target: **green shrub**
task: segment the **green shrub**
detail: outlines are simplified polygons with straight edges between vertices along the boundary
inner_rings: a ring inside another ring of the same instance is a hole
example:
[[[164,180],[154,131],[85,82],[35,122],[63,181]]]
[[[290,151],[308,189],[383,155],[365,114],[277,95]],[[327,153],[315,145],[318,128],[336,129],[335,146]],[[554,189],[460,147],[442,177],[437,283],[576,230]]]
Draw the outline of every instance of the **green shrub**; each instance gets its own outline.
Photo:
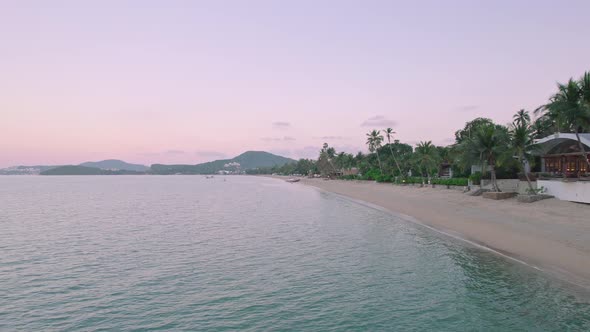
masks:
[[[379,175],[375,180],[378,182],[391,182],[393,181],[393,177],[392,176],[388,174],[383,174],[385,175]]]
[[[421,177],[405,177],[401,179],[401,183],[404,184],[420,184],[423,182],[423,178]]]
[[[468,179],[466,178],[456,178],[442,179],[438,178],[437,179],[433,179],[432,178],[431,183],[437,185],[460,186],[467,186],[468,184]]]
[[[381,177],[381,173],[379,169],[371,169],[365,173],[362,178],[364,180],[377,180]]]
[[[475,172],[469,176],[469,180],[471,180],[472,181],[474,185],[480,185],[482,177],[482,173],[480,172]]]

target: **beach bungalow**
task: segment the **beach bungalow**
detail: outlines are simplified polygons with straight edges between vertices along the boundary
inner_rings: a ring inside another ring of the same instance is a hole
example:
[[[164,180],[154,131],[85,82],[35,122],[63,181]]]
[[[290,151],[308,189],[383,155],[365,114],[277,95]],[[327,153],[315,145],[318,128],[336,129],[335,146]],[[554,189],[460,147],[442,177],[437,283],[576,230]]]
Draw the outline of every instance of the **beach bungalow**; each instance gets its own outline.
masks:
[[[584,158],[586,158],[580,148],[575,134],[571,133],[557,133],[534,141],[538,148],[536,153],[541,159],[541,175],[537,181],[537,188],[542,187],[546,189],[546,193],[554,196],[559,199],[577,202],[590,203],[590,171]],[[590,152],[590,133],[579,134],[585,152]]]
[[[358,175],[359,171],[358,168],[354,167],[350,168],[341,170],[342,175],[346,176],[351,175]]]
[[[452,178],[453,176],[452,164],[447,160],[444,160],[444,161],[440,163],[439,168],[438,176],[441,178]]]

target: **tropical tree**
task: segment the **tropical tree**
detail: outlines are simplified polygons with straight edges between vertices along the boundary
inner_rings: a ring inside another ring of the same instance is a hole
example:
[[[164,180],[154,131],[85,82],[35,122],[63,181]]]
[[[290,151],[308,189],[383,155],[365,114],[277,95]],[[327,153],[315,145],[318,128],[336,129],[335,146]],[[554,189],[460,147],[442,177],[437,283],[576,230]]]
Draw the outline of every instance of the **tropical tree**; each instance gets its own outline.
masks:
[[[511,146],[519,163],[521,170],[524,174],[528,184],[530,193],[534,193],[534,189],[532,185],[526,165],[530,162],[532,156],[531,152],[533,151],[534,147],[533,130],[531,126],[529,113],[521,109],[514,117],[514,121],[511,126],[510,131],[510,136]]]
[[[578,81],[571,79],[565,84],[558,84],[558,92],[550,98],[549,103],[541,106],[536,112],[540,112],[555,122],[559,128],[575,132],[580,152],[590,170],[590,162],[588,159],[588,154],[581,141],[579,134],[590,128],[590,109],[589,105],[590,95],[588,84],[590,84],[589,72],[586,72],[582,78]]]
[[[548,115],[543,115],[535,119],[535,121],[531,123],[531,129],[533,133],[534,138],[537,139],[543,138],[553,133],[557,130],[556,124]]]
[[[488,124],[480,127],[474,132],[470,138],[463,143],[463,151],[467,160],[476,161],[482,164],[482,173],[485,172],[486,166],[490,169],[492,188],[495,192],[500,190],[497,184],[496,173],[496,168],[501,160],[505,155],[508,144],[508,137],[506,129],[502,126],[492,124]]]
[[[433,145],[431,141],[417,143],[415,151],[415,157],[416,163],[420,170],[422,176],[426,173],[430,183],[431,174],[439,167],[440,157],[437,148]]]
[[[492,120],[487,118],[478,118],[466,123],[463,129],[457,130],[455,133],[455,138],[456,144],[460,144],[472,137],[472,133],[476,132],[480,127],[494,124]]]
[[[527,125],[530,123],[531,119],[529,113],[523,109],[522,109],[519,111],[513,116],[514,124],[519,125]]]
[[[335,156],[335,149],[331,147],[326,143],[324,143],[322,149],[320,150],[320,154],[318,159],[317,166],[320,171],[323,175],[326,175],[336,170],[336,169],[333,163],[333,160]]]
[[[402,174],[402,171],[398,161],[393,151],[391,143],[391,139],[396,132],[394,132],[392,128],[386,128],[384,131],[386,135],[390,152],[393,158],[400,175]]]
[[[371,153],[376,153],[381,174],[382,175],[383,175],[383,171],[379,154],[378,150],[381,146],[382,140],[383,142],[383,137],[378,130],[372,130],[372,131],[366,134],[367,138],[366,144],[368,145],[368,148]]]

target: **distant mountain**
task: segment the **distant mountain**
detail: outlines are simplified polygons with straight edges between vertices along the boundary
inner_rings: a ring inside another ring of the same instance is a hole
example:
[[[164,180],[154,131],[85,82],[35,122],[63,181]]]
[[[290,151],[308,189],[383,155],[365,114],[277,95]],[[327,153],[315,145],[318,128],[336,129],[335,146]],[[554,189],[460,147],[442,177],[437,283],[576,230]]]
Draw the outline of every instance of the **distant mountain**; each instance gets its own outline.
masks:
[[[143,172],[139,172],[127,170],[108,170],[91,167],[82,166],[78,165],[67,165],[65,166],[61,166],[44,171],[39,174],[42,175],[116,175],[139,174],[146,174]]]
[[[37,175],[44,171],[49,170],[53,168],[60,167],[58,166],[52,166],[38,165],[33,166],[16,166],[0,169],[0,175]]]
[[[95,168],[106,170],[124,170],[140,172],[144,172],[150,169],[148,167],[143,165],[137,164],[131,164],[120,160],[110,159],[111,160],[106,160],[95,162],[86,162],[79,165],[80,166],[90,167]]]
[[[151,166],[151,172],[155,174],[213,174],[223,170],[237,170],[237,162],[239,165],[239,170],[244,171],[250,169],[265,167],[271,167],[276,165],[281,166],[285,164],[295,162],[295,160],[288,158],[261,151],[248,151],[234,158],[214,161],[195,165],[173,165],[155,164]]]

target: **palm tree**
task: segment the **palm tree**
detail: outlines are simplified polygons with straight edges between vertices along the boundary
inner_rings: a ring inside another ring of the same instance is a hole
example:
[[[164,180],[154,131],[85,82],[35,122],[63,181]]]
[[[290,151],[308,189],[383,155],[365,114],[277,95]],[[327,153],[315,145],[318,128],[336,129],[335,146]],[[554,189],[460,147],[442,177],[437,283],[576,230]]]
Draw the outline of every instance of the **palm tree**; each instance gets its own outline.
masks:
[[[582,95],[582,101],[584,108],[588,111],[590,111],[590,72],[585,72],[579,82],[581,95]]]
[[[438,167],[439,161],[439,155],[436,147],[430,141],[418,143],[415,150],[416,161],[423,176],[424,171],[426,172],[429,183],[430,181],[431,173]]]
[[[491,124],[480,127],[476,132],[472,133],[472,137],[467,140],[464,147],[466,156],[469,160],[474,161],[476,160],[489,167],[491,175],[492,187],[493,191],[501,191],[497,185],[496,173],[495,170],[500,158],[503,157],[506,152],[506,146],[508,146],[508,138],[503,127]],[[485,171],[485,167],[482,171]]]
[[[402,172],[399,164],[391,146],[391,139],[396,132],[394,132],[392,128],[388,128],[383,131],[385,132],[388,143],[388,144],[390,151],[400,175],[402,175]]]
[[[382,140],[383,142],[383,137],[378,130],[372,130],[371,132],[366,134],[367,138],[367,142],[366,143],[368,146],[369,150],[371,153],[376,152],[377,157],[381,174],[383,176],[383,172],[379,154],[378,150],[381,146]]]
[[[320,151],[320,155],[318,159],[318,167],[324,175],[332,172],[336,170],[332,160],[334,159],[336,154],[335,149],[331,147],[326,143],[324,143],[322,148]]]
[[[534,189],[531,182],[526,166],[531,157],[531,153],[534,148],[533,131],[531,126],[529,113],[521,109],[514,117],[514,121],[510,129],[511,146],[519,162],[521,170],[524,174],[528,184],[530,193],[534,193]]]
[[[514,122],[517,125],[523,125],[527,124],[527,126],[530,122],[531,121],[529,113],[523,109],[522,109],[519,111],[513,116]]]
[[[576,136],[581,155],[583,156],[590,170],[590,160],[588,160],[588,155],[581,141],[579,134],[581,130],[583,131],[590,128],[590,107],[587,106],[590,99],[590,87],[586,84],[590,85],[589,73],[587,71],[579,82],[571,79],[565,84],[558,84],[558,92],[550,98],[549,103],[540,107],[537,111],[550,118],[557,124],[558,128],[563,128],[573,131]]]

